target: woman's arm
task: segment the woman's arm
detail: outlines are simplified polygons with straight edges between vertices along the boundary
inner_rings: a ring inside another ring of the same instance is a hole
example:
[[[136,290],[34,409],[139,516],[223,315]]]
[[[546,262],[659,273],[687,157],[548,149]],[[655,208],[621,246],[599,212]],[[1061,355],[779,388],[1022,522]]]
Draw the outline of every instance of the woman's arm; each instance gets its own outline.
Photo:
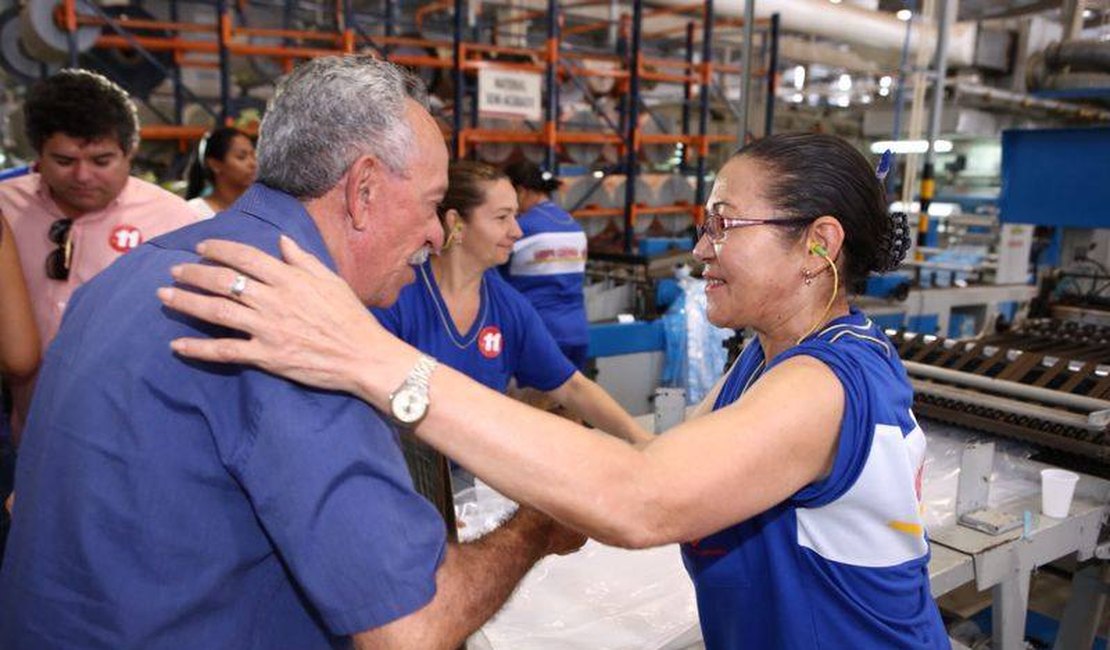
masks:
[[[4,218],[0,214],[0,374],[22,380],[31,377],[37,369],[41,354],[40,342],[13,235]]]
[[[660,435],[641,450],[608,436],[513,401],[442,365],[433,372],[430,391],[431,408],[415,434],[513,499],[527,502],[570,526],[612,545],[642,547],[702,537],[766,510],[828,473],[834,458],[845,394],[834,373],[814,358],[799,357],[784,362],[762,377],[737,403]],[[179,339],[172,346],[184,356],[219,362],[248,363],[300,382],[353,393],[385,412],[389,394],[400,385],[418,359],[418,351],[388,335],[375,323],[344,282],[288,240],[281,247],[291,266],[241,244],[207,241],[200,252],[209,259],[238,268],[254,278],[238,302],[225,297],[236,271],[213,266],[185,265],[174,270],[176,279],[213,295],[163,289],[158,293],[169,308],[250,334],[250,339]]]
[[[597,429],[624,439],[634,444],[646,443],[655,436],[641,428],[632,417],[603,389],[576,370],[566,382],[548,393],[549,396]]]

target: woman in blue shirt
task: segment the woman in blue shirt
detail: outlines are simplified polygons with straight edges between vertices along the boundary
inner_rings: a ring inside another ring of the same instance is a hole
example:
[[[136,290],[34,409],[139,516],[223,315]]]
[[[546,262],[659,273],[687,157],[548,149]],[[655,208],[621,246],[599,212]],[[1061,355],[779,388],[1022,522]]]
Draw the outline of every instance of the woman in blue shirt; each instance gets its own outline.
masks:
[[[581,225],[566,211],[551,200],[551,195],[562,183],[529,161],[521,161],[506,168],[506,172],[516,190],[521,212],[518,220],[523,235],[514,245],[511,259],[501,269],[508,282],[531,302],[565,355],[580,370],[587,360],[588,328],[584,294],[585,265],[587,254],[587,238]]]
[[[431,373],[426,416],[415,432],[421,439],[460,462],[496,489],[604,542],[635,548],[682,541],[682,556],[695,585],[703,635],[709,650],[752,648],[948,648],[950,644],[929,587],[929,549],[920,510],[925,437],[912,412],[912,388],[897,353],[878,326],[849,304],[844,288],[871,272],[889,271],[903,259],[910,238],[905,222],[888,214],[883,190],[865,158],[845,140],[823,134],[778,134],[744,146],[718,171],[695,253],[704,264],[709,321],[728,328],[751,327],[757,335],[689,420],[636,449],[491,394],[445,367]],[[288,244],[284,251],[293,269],[222,243],[210,257],[238,268],[271,265],[250,306],[226,302],[228,270],[191,266],[187,282],[221,296],[173,297],[169,305],[247,330],[253,339],[178,342],[187,357],[251,362],[301,381],[351,392],[382,410],[421,356],[369,324],[341,281],[320,272],[318,263]],[[292,328],[321,329],[316,321],[341,323],[322,342],[301,340],[293,351],[280,333]]]
[[[448,191],[437,209],[447,237],[442,251],[416,269],[416,281],[404,287],[392,307],[372,310],[375,316],[392,334],[497,392],[505,392],[514,377],[518,386],[538,389],[598,429],[637,443],[651,438],[606,392],[576,369],[562,352],[532,305],[495,271],[506,262],[522,232],[517,223],[518,197],[506,175],[496,168],[480,162],[456,161],[450,165]]]

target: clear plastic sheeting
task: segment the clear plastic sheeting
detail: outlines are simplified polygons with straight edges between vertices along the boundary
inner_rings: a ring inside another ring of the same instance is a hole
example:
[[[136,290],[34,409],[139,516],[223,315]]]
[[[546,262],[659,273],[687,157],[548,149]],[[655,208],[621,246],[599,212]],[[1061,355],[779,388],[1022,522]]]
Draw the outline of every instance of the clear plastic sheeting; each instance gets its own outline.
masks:
[[[927,529],[956,524],[956,503],[962,450],[969,444],[975,442],[995,442],[995,451],[987,505],[993,508],[1003,504],[1040,493],[1040,486],[1028,468],[1033,449],[1025,445],[986,435],[977,435],[964,428],[923,419],[920,424],[926,435],[927,445],[922,497],[924,509],[923,517]]]
[[[716,327],[708,321],[704,280],[690,277],[690,269],[684,265],[675,272],[681,294],[669,307],[663,317],[665,336],[665,361],[661,382],[663,386],[686,388],[687,404],[697,404],[707,395],[723,372],[728,357],[723,343],[734,335],[731,330]]]
[[[677,545],[652,549],[632,551],[606,546],[592,540],[574,555],[547,557],[531,570],[504,608],[468,641],[469,650],[668,650],[697,646],[700,638],[693,587],[683,567]],[[473,539],[491,530],[515,509],[515,504],[478,481],[475,486],[456,495],[460,539]]]

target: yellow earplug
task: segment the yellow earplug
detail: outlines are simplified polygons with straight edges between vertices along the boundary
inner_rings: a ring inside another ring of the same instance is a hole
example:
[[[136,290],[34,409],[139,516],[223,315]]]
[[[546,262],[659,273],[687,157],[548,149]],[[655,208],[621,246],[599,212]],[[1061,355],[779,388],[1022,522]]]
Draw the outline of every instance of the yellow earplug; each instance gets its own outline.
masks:
[[[826,258],[828,257],[828,252],[826,248],[818,242],[811,240],[809,249],[813,253],[819,256]]]

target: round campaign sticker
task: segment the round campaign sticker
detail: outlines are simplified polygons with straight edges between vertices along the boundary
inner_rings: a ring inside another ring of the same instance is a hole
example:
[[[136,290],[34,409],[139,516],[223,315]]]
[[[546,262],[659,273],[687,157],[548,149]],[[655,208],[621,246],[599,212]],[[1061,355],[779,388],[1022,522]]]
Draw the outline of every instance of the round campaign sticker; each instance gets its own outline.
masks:
[[[480,353],[485,357],[491,359],[495,358],[501,354],[503,337],[501,331],[497,326],[492,325],[483,328],[478,334],[477,343]]]
[[[125,253],[138,246],[142,243],[142,235],[139,229],[130,225],[122,224],[113,229],[109,236],[109,245],[118,252]]]

